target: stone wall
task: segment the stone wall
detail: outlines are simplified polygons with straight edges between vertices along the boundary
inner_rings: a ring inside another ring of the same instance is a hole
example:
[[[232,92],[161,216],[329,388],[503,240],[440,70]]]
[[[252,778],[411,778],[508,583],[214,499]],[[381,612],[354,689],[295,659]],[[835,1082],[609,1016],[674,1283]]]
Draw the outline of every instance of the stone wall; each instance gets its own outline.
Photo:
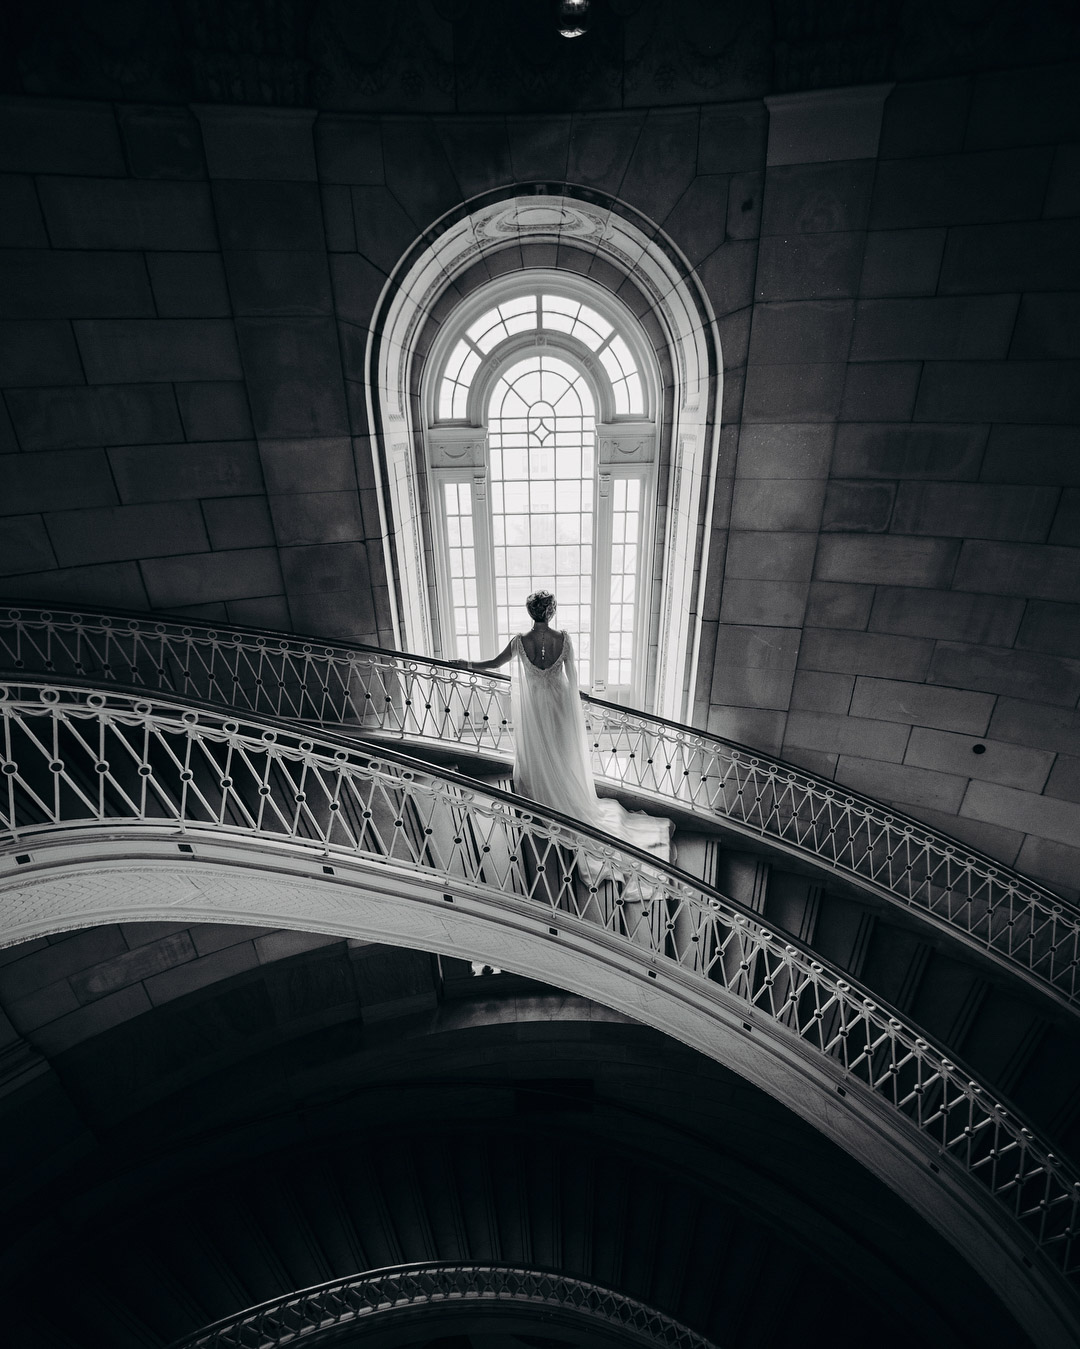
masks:
[[[284,109],[159,107],[12,98],[0,105],[0,589],[6,597],[152,610],[386,643],[390,618],[363,374],[369,316],[395,262],[441,215],[480,193],[539,183],[612,195],[654,220],[694,265],[717,319],[725,366],[722,444],[695,716],[700,725],[771,750],[894,803],[1073,893],[1080,881],[1080,445],[1077,440],[1077,67],[1065,66],[916,83],[708,106],[550,116],[366,116]]]
[[[899,807],[1075,894],[1080,881],[1080,531],[1080,397],[1080,268],[1075,251],[1080,117],[1068,87],[1076,72],[1011,73],[898,86],[888,95],[874,157],[851,154],[851,122],[827,123],[829,95],[774,100],[739,444],[726,459],[732,491],[717,509],[715,531],[728,530],[726,557],[716,550],[707,618],[717,631],[712,687],[699,689],[698,715],[717,731],[765,748]]]

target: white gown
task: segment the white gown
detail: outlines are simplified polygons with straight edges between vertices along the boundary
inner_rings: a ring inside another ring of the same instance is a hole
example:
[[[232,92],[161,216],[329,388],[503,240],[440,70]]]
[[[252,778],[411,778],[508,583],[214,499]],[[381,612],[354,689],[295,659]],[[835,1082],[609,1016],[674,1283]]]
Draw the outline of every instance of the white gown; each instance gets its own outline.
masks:
[[[511,688],[515,746],[514,782],[518,793],[596,827],[667,862],[672,861],[672,820],[625,809],[617,800],[597,798],[590,763],[584,716],[579,692],[573,646],[569,634],[564,633],[561,654],[549,668],[541,669],[528,658],[518,634],[512,640],[513,662]]]

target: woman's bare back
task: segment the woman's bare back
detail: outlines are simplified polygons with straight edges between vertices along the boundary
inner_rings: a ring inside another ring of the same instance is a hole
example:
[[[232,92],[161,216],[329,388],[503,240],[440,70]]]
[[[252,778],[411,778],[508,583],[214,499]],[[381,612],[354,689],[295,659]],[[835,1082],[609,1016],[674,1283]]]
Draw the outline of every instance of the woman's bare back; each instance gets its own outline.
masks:
[[[521,635],[522,647],[531,664],[541,669],[548,669],[557,662],[562,653],[566,632],[551,630],[544,631],[534,629]]]

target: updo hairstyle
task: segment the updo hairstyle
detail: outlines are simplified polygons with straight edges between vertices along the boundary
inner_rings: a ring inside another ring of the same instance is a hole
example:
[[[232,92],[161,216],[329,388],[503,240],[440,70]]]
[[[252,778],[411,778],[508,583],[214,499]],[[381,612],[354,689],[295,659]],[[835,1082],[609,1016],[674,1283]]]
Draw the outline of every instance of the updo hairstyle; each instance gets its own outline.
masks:
[[[530,617],[536,622],[548,621],[556,611],[557,605],[555,597],[552,593],[545,590],[540,590],[530,595],[525,602],[525,606]]]

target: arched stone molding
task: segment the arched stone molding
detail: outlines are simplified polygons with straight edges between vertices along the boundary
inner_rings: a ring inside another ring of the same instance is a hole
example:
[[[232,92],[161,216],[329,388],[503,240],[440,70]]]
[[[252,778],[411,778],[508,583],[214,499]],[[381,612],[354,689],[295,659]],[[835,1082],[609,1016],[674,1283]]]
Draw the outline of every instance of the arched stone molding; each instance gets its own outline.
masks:
[[[22,862],[9,853],[0,873],[6,945],[106,923],[160,921],[277,926],[418,949],[497,965],[602,1003],[709,1056],[781,1101],[892,1188],[964,1255],[1000,1296],[1040,1349],[1071,1349],[1080,1325],[1075,1299],[975,1181],[934,1156],[883,1103],[845,1082],[840,1070],[715,986],[707,989],[681,970],[656,969],[626,940],[567,919],[552,927],[550,914],[515,896],[444,891],[439,880],[371,861],[301,857],[258,841],[221,837],[185,841],[175,833],[120,827],[104,839],[97,828],[58,830]]]
[[[537,189],[533,194],[476,201],[436,223],[402,259],[379,296],[368,335],[364,372],[384,531],[385,564],[391,582],[396,641],[405,649],[432,655],[434,638],[416,454],[421,408],[413,393],[418,336],[429,315],[446,315],[461,297],[456,284],[480,263],[493,277],[518,268],[565,265],[569,271],[602,273],[613,291],[625,282],[639,294],[659,324],[672,369],[671,398],[662,415],[671,419],[657,663],[652,706],[660,715],[686,721],[688,692],[695,684],[700,628],[700,596],[707,560],[714,474],[719,438],[722,374],[718,334],[709,302],[682,254],[653,224],[620,202]]]

